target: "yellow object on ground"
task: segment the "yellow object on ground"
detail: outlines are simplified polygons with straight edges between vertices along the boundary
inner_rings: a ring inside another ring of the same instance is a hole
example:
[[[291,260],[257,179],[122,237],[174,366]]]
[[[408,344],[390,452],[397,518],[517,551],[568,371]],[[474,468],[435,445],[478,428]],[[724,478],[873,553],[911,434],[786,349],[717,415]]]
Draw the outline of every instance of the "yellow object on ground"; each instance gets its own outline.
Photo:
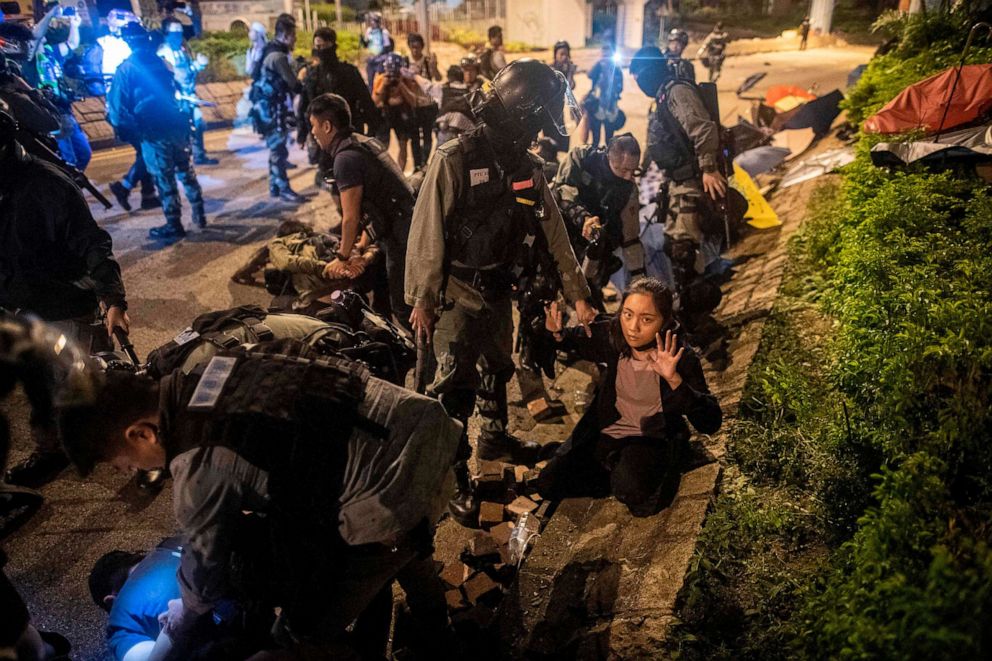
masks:
[[[765,229],[777,226],[782,224],[774,210],[761,194],[757,186],[748,173],[736,164],[733,165],[734,175],[730,183],[746,198],[748,205],[745,215],[745,220],[753,227],[757,229]]]

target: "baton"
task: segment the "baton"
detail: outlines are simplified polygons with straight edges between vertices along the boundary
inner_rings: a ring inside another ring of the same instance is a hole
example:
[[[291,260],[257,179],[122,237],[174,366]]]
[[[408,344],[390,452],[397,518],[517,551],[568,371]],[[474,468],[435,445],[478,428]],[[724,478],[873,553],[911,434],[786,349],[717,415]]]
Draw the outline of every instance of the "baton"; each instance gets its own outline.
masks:
[[[128,358],[135,367],[140,367],[141,364],[127,333],[122,328],[114,326],[113,331],[113,335],[118,342],[122,351],[126,354]]]
[[[416,364],[414,378],[414,385],[415,391],[419,394],[424,394],[426,391],[428,377],[426,373],[430,367],[431,357],[428,352],[430,351],[426,335],[417,331],[416,336],[416,347],[417,351]]]

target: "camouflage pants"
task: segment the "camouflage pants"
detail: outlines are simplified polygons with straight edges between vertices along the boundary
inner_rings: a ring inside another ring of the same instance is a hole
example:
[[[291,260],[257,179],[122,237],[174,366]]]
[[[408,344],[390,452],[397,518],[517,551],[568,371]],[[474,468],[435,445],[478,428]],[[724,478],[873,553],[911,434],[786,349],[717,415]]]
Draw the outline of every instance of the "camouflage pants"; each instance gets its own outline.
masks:
[[[263,134],[264,139],[269,152],[269,184],[270,192],[276,194],[290,189],[290,185],[287,172],[288,158],[289,153],[287,145],[289,134],[285,127],[277,127]]]
[[[449,415],[465,423],[473,412],[478,394],[479,413],[482,418],[481,433],[483,438],[496,437],[506,432],[508,419],[506,385],[513,376],[515,369],[512,357],[512,339],[513,327],[510,298],[487,303],[480,311],[472,311],[456,302],[452,308],[443,311],[436,325],[433,340],[434,350],[438,365],[437,376],[432,388]]]
[[[164,215],[169,225],[181,227],[181,203],[176,178],[181,182],[192,208],[193,219],[201,219],[205,217],[203,195],[191,159],[191,150],[188,140],[183,137],[142,140],[141,145],[142,155],[149,173],[153,177],[161,199]]]
[[[701,274],[708,265],[719,258],[721,250],[723,237],[722,233],[710,235],[703,230],[701,212],[701,197],[706,194],[702,189],[701,182],[691,180],[678,184],[672,183],[670,191],[671,199],[665,233],[673,244],[673,261],[680,261],[676,246],[681,242],[687,247],[691,241],[692,255],[682,255],[685,268]]]

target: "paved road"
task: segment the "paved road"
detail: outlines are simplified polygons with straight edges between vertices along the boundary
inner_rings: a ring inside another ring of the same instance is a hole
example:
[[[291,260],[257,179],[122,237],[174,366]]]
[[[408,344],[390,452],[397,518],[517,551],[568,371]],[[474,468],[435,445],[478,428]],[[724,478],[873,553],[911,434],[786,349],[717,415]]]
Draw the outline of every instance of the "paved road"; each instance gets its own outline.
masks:
[[[272,233],[281,219],[298,217],[321,224],[333,224],[335,215],[324,192],[298,208],[267,198],[266,151],[257,138],[242,130],[212,131],[207,137],[208,150],[223,161],[219,166],[199,168],[199,177],[205,192],[210,225],[205,231],[191,230],[188,239],[165,249],[146,238],[148,229],[163,222],[157,212],[124,213],[117,209],[108,212],[93,204],[95,218],[112,234],[128,290],[135,345],[142,354],[171,338],[199,313],[246,303],[266,304],[267,296],[260,290],[230,283],[229,276]],[[103,631],[104,615],[89,601],[87,575],[95,559],[111,549],[145,550],[173,532],[169,489],[156,497],[140,493],[125,477],[103,467],[86,483],[69,472],[45,489],[46,504],[36,516],[6,543],[9,575],[21,589],[40,628],[61,631],[73,641],[79,659],[104,659]],[[769,74],[755,92],[760,93],[772,84],[818,85],[822,93],[844,85],[848,71],[869,59],[870,49],[829,49],[753,55],[727,59],[721,81],[721,114],[732,122],[737,113],[746,114],[750,103],[738,101],[731,92],[749,75],[760,70]],[[88,172],[103,189],[110,181],[120,177],[131,162],[130,148],[98,152]],[[628,116],[628,129],[637,137],[644,136],[648,101],[628,77],[621,104]],[[292,172],[296,190],[313,194],[313,173],[301,151],[295,149],[290,159],[301,166]],[[27,453],[23,410],[13,403],[15,442],[13,462]],[[588,79],[580,73],[577,92],[580,97],[588,88]],[[454,553],[458,543],[439,539],[441,548]],[[578,61],[585,70],[593,63],[585,52]],[[442,536],[453,536],[451,524],[442,528]]]

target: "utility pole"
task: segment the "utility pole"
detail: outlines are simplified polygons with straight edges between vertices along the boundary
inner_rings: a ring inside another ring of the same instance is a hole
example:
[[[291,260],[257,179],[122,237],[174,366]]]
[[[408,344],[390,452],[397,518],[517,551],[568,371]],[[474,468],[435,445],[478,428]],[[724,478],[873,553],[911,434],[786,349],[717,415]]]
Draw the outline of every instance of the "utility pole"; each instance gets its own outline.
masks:
[[[417,0],[415,5],[418,30],[424,39],[426,52],[430,52],[431,40],[431,30],[429,14],[428,0]]]
[[[811,32],[817,35],[826,35],[830,33],[832,28],[832,21],[834,10],[835,0],[812,0],[809,14],[810,18]]]

